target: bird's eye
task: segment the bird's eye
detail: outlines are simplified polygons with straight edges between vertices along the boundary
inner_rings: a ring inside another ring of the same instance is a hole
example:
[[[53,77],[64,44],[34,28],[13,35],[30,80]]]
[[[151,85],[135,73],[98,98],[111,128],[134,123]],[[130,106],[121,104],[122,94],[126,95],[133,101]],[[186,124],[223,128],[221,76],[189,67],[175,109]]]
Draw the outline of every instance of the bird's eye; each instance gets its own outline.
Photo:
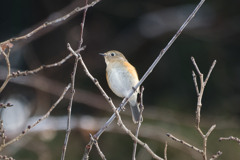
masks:
[[[115,53],[111,53],[111,56],[115,56]]]

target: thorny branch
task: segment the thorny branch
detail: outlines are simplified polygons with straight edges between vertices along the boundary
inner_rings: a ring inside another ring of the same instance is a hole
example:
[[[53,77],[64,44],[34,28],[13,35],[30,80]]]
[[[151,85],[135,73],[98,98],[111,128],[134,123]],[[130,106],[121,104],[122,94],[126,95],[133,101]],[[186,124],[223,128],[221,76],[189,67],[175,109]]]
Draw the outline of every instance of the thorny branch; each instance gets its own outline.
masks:
[[[53,109],[55,108],[64,97],[69,88],[70,88],[71,84],[69,84],[64,90],[62,94],[59,98],[52,106],[46,114],[41,118],[37,120],[34,124],[30,125],[28,125],[27,129],[23,130],[22,133],[10,141],[5,144],[1,144],[0,149],[0,151],[5,147],[17,141],[25,135],[30,129],[34,127],[39,123],[48,117]]]
[[[70,121],[71,123],[71,116],[72,104],[75,92],[75,87],[74,89],[75,83],[75,77],[77,69],[77,67],[79,60],[78,55],[74,52],[70,52],[75,55],[75,60],[74,67],[73,71],[71,75],[71,96],[68,108],[68,116],[67,127],[65,139],[64,143],[63,148],[61,159],[62,160],[64,160],[66,152],[68,141],[71,130]],[[80,52],[83,41],[83,34],[84,26],[85,22],[86,14],[88,8],[86,8],[85,8],[82,21],[81,26],[80,41],[78,49],[80,54]],[[85,0],[85,7],[87,6],[87,4],[88,0]],[[70,51],[70,44],[68,44],[67,47]]]

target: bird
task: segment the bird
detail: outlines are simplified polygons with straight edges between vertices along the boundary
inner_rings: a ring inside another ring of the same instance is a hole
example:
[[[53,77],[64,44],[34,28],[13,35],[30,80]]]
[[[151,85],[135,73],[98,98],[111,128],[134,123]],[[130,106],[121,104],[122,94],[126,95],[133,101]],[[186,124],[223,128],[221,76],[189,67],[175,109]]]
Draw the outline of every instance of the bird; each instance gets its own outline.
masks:
[[[134,66],[132,66],[121,52],[114,50],[113,50],[103,53],[98,53],[104,57],[106,65],[106,77],[108,85],[113,92],[119,97],[123,98],[129,96],[133,89],[139,81],[137,72]],[[138,101],[139,88],[138,86],[133,94],[129,99],[130,106],[132,114],[132,119],[135,124],[143,120],[142,116],[140,114],[139,102]]]

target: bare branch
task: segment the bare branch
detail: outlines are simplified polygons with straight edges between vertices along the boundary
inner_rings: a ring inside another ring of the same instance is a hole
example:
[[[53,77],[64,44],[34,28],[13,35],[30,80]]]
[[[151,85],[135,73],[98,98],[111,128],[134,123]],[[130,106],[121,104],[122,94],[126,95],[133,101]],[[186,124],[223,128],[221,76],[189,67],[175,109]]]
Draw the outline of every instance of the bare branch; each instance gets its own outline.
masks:
[[[167,140],[165,143],[164,156],[164,160],[167,160]]]
[[[195,85],[197,96],[199,96],[199,91],[197,82],[196,77],[196,75],[194,71],[192,71],[193,80]]]
[[[216,60],[214,60],[211,67],[210,68],[207,76],[204,82],[204,86],[206,86],[206,84],[209,78],[212,71],[215,66],[216,62]]]
[[[74,10],[62,17],[57,19],[50,22],[46,22],[34,30],[27,34],[23,36],[15,38],[12,38],[3,42],[0,43],[0,45],[5,43],[8,42],[12,42],[24,39],[28,39],[29,38],[36,33],[42,29],[48,26],[53,25],[60,22],[65,20],[69,18],[70,16],[74,15],[74,14],[93,6],[101,0],[96,0],[92,2],[92,3],[80,8],[78,7],[74,9]]]
[[[144,88],[142,85],[140,95],[140,106],[139,104],[140,110],[140,114],[138,122],[138,125],[136,130],[135,137],[138,137],[139,132],[141,125],[142,122],[141,119],[144,108],[143,101],[143,94]],[[136,155],[137,143],[138,142],[134,141],[133,146],[133,153],[132,160],[136,160]]]
[[[203,150],[201,150],[194,146],[190,144],[185,142],[185,141],[177,139],[177,138],[172,135],[168,133],[166,135],[170,138],[174,139],[173,140],[181,143],[188,147],[189,147],[198,152],[202,154],[203,152]]]
[[[209,160],[213,160],[219,157],[222,153],[221,151],[218,151],[216,155],[213,155],[211,159]]]
[[[9,54],[6,54],[2,49],[2,47],[0,47],[0,53],[2,53],[6,61],[8,70],[8,73],[6,78],[0,89],[0,94],[5,87],[11,78],[10,76],[11,70],[9,59],[9,55],[8,57]]]
[[[216,63],[216,59],[213,63],[209,70],[208,75],[205,81],[203,79],[203,75],[200,71],[196,62],[195,61],[195,60],[192,56],[191,59],[199,75],[200,81],[200,91],[199,93],[198,86],[195,73],[196,72],[192,71],[193,80],[195,85],[197,96],[197,102],[196,119],[196,124],[197,122],[196,128],[198,132],[199,132],[203,139],[203,150],[198,149],[195,147],[185,142],[174,137],[170,134],[167,134],[167,136],[178,142],[182,143],[187,146],[197,151],[202,154],[204,160],[207,160],[207,140],[212,131],[215,129],[216,125],[213,125],[204,136],[203,132],[200,128],[200,115],[202,104],[202,98],[204,91],[204,89],[212,71]]]
[[[233,140],[239,143],[240,146],[240,139],[237,137],[229,136],[231,137],[221,137],[219,140],[220,143],[222,140]]]
[[[29,127],[23,131],[22,132],[22,133],[12,140],[3,145],[3,143],[0,147],[0,151],[5,147],[17,141],[25,135],[30,129],[34,127],[39,123],[48,117],[53,109],[55,108],[64,97],[64,96],[70,87],[71,85],[70,83],[64,90],[62,94],[59,98],[52,106],[46,114],[41,118],[31,125],[27,126]]]
[[[72,104],[75,92],[75,87],[74,89],[75,83],[75,77],[77,69],[77,66],[79,61],[79,57],[72,49],[70,45],[71,44],[67,44],[67,48],[71,51],[71,53],[75,55],[75,60],[74,67],[73,71],[71,75],[71,97],[68,108],[68,116],[67,127],[65,139],[64,143],[63,148],[61,159],[62,160],[64,160],[67,147],[69,137],[71,130],[70,121],[71,123],[71,116]],[[83,34],[84,26],[85,22],[86,14],[88,8],[86,8],[85,8],[82,21],[81,25],[80,42],[78,49],[80,51],[78,51],[80,54],[82,44],[83,42]],[[85,0],[85,7],[87,6],[87,4],[88,0]]]
[[[97,140],[94,139],[90,133],[90,138],[92,142],[93,140],[93,142],[96,147],[99,154],[103,160],[106,160],[105,156],[100,149],[99,145],[98,144]]]

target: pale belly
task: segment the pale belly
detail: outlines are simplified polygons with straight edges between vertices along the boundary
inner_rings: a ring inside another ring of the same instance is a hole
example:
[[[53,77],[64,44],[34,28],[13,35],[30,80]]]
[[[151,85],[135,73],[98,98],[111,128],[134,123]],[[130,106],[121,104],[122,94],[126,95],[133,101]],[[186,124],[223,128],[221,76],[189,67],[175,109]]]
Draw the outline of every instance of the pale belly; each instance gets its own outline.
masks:
[[[131,93],[132,89],[138,82],[138,80],[134,79],[132,75],[130,75],[127,71],[121,70],[116,71],[115,69],[112,69],[112,71],[108,73],[108,80],[109,86],[111,89],[117,96],[122,97],[126,97]]]

